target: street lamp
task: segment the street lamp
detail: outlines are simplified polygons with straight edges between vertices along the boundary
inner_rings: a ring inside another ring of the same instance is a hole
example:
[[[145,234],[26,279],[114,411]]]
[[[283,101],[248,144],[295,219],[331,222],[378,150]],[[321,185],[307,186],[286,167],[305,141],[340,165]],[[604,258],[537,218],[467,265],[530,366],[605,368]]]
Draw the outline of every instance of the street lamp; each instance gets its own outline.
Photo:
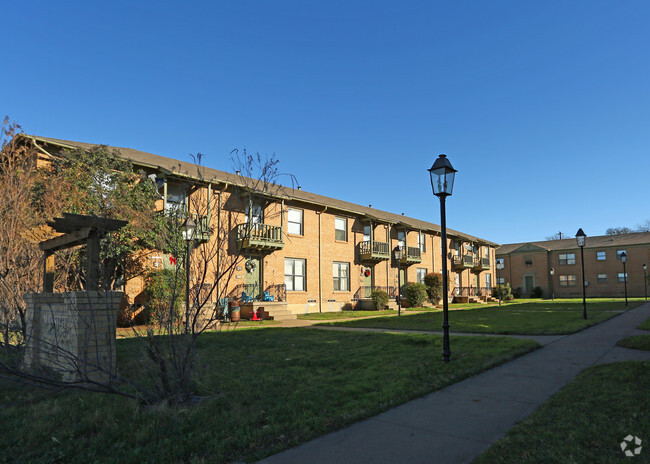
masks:
[[[620,256],[623,266],[624,273],[623,274],[624,281],[625,299],[625,303],[626,307],[628,305],[627,288],[626,264],[627,256],[625,252],[623,251]]]
[[[644,289],[645,299],[647,302],[647,264],[643,264],[644,278]]]
[[[195,238],[196,228],[196,222],[190,217],[188,217],[183,224],[182,229],[182,235],[187,244],[186,253],[186,260],[185,264],[186,274],[186,284],[185,313],[186,317],[185,326],[185,332],[190,333],[190,257],[192,244]]]
[[[585,274],[584,265],[584,247],[586,243],[586,235],[580,227],[576,235],[577,244],[580,248],[581,252],[582,281],[583,297],[583,317],[586,321],[587,318],[586,301]]]
[[[499,300],[499,306],[501,306],[502,294],[503,287],[501,285],[500,272],[504,265],[503,261],[497,260],[496,264],[497,270],[497,276],[498,280],[497,285]]]
[[[442,257],[443,303],[443,362],[450,362],[450,356],[449,331],[448,312],[448,287],[447,264],[446,220],[445,203],[446,197],[452,195],[453,189],[454,179],[456,171],[443,153],[436,160],[429,170],[431,183],[433,194],[440,199],[441,225]]]
[[[401,261],[404,255],[404,251],[402,247],[398,246],[395,250],[394,255],[397,263],[398,269],[398,290],[397,294],[398,312],[398,317],[401,316],[401,278],[400,274],[401,266]]]
[[[554,268],[551,268],[550,270],[551,282],[552,300],[553,302],[554,300],[554,275],[555,271]]]

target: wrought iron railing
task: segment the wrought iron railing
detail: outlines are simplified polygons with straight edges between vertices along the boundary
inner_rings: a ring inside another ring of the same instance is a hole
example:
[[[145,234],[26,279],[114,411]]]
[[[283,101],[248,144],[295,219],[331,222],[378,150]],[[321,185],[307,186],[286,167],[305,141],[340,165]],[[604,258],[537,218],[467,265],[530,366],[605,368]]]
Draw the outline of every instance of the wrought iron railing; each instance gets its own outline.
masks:
[[[366,298],[370,298],[373,291],[380,290],[388,293],[390,298],[395,298],[397,295],[397,287],[393,286],[385,287],[387,286],[360,286],[358,290],[355,292],[354,297],[356,299]]]
[[[490,287],[475,287],[471,286],[469,287],[457,287],[452,290],[452,295],[460,296],[464,297],[481,296],[491,296],[492,288]]]
[[[286,284],[278,284],[276,285],[270,285],[266,287],[265,291],[269,293],[270,295],[274,297],[275,301],[279,301],[286,302]]]
[[[227,297],[235,300],[239,300],[242,298],[242,294],[245,293],[247,298],[252,298],[252,301],[264,301],[264,291],[270,293],[268,294],[274,298],[274,301],[286,301],[286,284],[270,285],[264,290],[261,284],[239,284],[231,290]]]

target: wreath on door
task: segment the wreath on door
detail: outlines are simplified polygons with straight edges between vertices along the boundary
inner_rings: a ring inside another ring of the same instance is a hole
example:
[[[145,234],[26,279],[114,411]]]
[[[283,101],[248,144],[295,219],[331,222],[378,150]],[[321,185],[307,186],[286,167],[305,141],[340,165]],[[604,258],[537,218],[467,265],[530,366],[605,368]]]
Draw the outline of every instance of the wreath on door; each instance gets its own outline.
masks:
[[[255,271],[257,267],[257,263],[254,261],[250,259],[248,259],[245,264],[245,268],[248,273],[251,273]]]

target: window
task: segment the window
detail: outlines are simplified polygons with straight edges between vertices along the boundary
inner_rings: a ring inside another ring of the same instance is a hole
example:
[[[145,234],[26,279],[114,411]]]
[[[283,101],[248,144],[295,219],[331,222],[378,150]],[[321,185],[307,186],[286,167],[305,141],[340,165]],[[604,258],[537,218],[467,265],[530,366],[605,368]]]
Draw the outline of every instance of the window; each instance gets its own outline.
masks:
[[[285,283],[287,291],[305,291],[306,287],[305,283],[306,277],[306,259],[301,259],[285,258]]]
[[[627,273],[618,273],[618,282],[626,282],[627,280]]]
[[[289,234],[303,235],[303,210],[288,208],[288,228],[287,230]]]
[[[187,194],[186,190],[179,184],[168,184],[167,189],[166,210],[171,212],[175,211],[179,212],[181,211],[185,211],[185,207]]]
[[[496,259],[497,269],[501,268],[502,270],[504,267],[504,259],[502,258],[498,258]]]
[[[525,256],[524,258],[524,262],[525,266],[532,266],[533,264],[533,258],[530,256]]]
[[[340,218],[336,217],[335,220],[335,240],[340,241],[347,241],[347,218]]]
[[[576,285],[576,276],[574,275],[560,275],[559,278],[559,282],[561,287],[574,286]]]
[[[367,242],[371,240],[371,226],[369,225],[364,225],[363,230],[363,241],[365,241]]]
[[[626,250],[617,250],[616,255],[617,255],[617,259],[620,260],[621,258],[621,254],[624,253],[627,255],[627,254]]]
[[[606,283],[607,281],[607,275],[605,274],[598,274],[597,277],[597,282],[600,283]]]
[[[260,204],[256,202],[252,202],[247,204],[245,214],[246,214],[245,221],[247,222],[251,221],[252,224],[260,224],[263,222],[262,217],[262,208]]]
[[[490,258],[490,248],[486,246],[487,247],[483,247],[484,253],[484,258]]]
[[[606,252],[604,251],[598,251],[597,254],[597,260],[600,261],[605,261],[606,259]]]
[[[349,291],[350,288],[349,283],[349,263],[343,262],[333,262],[333,291]]]
[[[486,289],[490,290],[491,288],[491,275],[489,274],[485,274],[485,285]]]
[[[501,278],[497,278],[497,284],[500,285],[505,285],[505,278],[503,277],[499,277]]]
[[[575,263],[575,254],[573,253],[567,253],[565,254],[559,254],[559,265],[574,265]]]
[[[426,268],[417,268],[417,282],[420,283],[424,284],[424,279],[427,272]]]
[[[406,243],[406,235],[405,231],[401,230],[399,231],[398,232],[398,246],[400,246],[400,248],[404,248]]]
[[[426,252],[425,238],[425,234],[424,234],[420,232],[418,234],[418,246],[420,249],[422,253]]]

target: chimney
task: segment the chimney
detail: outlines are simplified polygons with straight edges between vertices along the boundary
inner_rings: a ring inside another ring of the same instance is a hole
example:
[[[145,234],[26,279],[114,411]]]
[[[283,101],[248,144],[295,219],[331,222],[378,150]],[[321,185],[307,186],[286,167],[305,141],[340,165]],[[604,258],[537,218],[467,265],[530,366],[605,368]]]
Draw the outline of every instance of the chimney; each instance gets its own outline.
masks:
[[[301,186],[298,186],[297,189],[300,190],[301,190]]]
[[[241,175],[241,173],[238,169],[236,172],[237,175]]]

